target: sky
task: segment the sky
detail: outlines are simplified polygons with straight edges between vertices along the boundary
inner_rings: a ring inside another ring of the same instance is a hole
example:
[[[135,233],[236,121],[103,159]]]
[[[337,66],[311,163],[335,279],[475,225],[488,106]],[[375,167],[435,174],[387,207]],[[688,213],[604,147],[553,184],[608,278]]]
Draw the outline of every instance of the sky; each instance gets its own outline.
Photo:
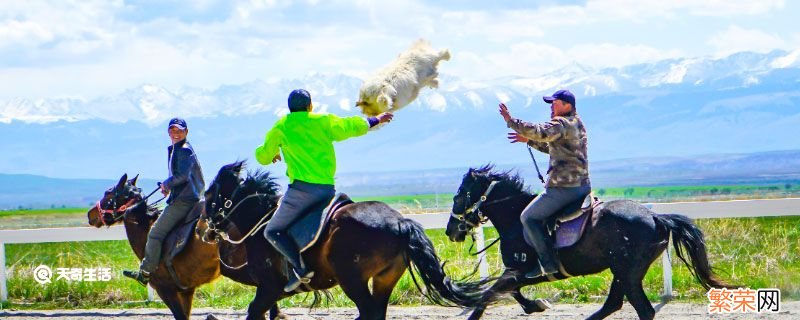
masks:
[[[614,67],[671,58],[711,56],[719,58],[738,51],[767,52],[776,49],[792,50],[800,47],[800,32],[795,21],[800,14],[800,3],[795,1],[703,0],[493,1],[426,1],[308,0],[304,1],[260,0],[247,1],[203,0],[189,2],[165,0],[117,1],[111,0],[0,1],[0,99],[80,98],[87,99],[116,94],[143,84],[155,84],[175,91],[183,87],[214,88],[253,81],[301,77],[314,73],[340,73],[365,77],[381,68],[418,38],[430,39],[434,48],[449,48],[454,58],[441,66],[440,73],[476,80],[539,75],[576,63],[592,68]]]

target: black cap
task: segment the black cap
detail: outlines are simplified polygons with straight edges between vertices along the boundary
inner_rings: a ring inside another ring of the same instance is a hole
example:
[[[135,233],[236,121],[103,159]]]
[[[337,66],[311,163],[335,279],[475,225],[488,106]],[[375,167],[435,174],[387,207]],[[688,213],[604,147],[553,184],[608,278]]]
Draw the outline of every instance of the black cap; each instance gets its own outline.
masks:
[[[186,130],[188,127],[185,120],[176,117],[170,120],[168,125],[168,129],[174,126],[182,130]]]
[[[576,105],[576,101],[575,97],[570,91],[566,90],[558,90],[551,96],[544,96],[543,98],[544,102],[550,104],[556,99],[564,101],[570,103],[574,108]]]
[[[307,111],[309,106],[311,103],[311,97],[309,92],[303,89],[298,89],[292,91],[289,96],[288,101],[288,106],[291,112],[300,111]]]

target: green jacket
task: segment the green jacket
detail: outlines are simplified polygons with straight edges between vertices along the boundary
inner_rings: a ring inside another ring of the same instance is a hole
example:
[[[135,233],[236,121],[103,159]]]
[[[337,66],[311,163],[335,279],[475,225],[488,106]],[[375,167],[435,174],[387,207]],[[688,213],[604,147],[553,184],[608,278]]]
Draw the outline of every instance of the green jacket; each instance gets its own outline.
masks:
[[[333,142],[363,135],[368,132],[369,126],[367,119],[357,116],[342,118],[332,114],[303,112],[291,112],[278,120],[267,134],[264,143],[255,150],[255,157],[260,164],[267,165],[271,163],[273,158],[281,151],[287,166],[287,174],[292,184],[297,179],[309,183],[333,185],[336,168],[336,160]]]

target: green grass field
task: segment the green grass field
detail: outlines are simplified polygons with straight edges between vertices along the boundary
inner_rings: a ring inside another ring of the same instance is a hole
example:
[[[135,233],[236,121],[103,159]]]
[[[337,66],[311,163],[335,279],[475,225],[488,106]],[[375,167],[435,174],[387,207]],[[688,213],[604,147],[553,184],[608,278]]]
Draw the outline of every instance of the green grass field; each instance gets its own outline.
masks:
[[[146,303],[146,289],[134,282],[121,277],[121,270],[137,268],[138,262],[126,241],[105,241],[101,242],[27,244],[6,244],[6,262],[9,273],[8,289],[10,300],[3,308],[40,309],[63,308],[95,308],[99,307],[120,308],[147,306],[164,307],[160,302]],[[723,279],[752,288],[781,288],[784,300],[800,299],[800,226],[800,216],[775,218],[704,219],[697,222],[705,232],[711,262]],[[539,297],[562,303],[601,302],[604,298],[612,275],[607,271],[600,274],[574,278],[559,282],[528,287],[525,292],[528,297]],[[225,277],[204,286],[196,294],[195,307],[207,307],[244,309],[254,295],[254,288],[235,283]],[[46,285],[41,285],[34,281],[32,272],[35,267],[42,264],[52,267],[81,268],[112,267],[113,277],[109,282],[69,282],[58,280]],[[476,260],[465,252],[471,243],[454,244],[448,241],[441,229],[427,231],[440,255],[447,262],[446,272],[455,278],[464,276],[474,269]],[[705,302],[704,290],[695,281],[684,266],[676,258],[673,262],[674,294],[678,300]],[[426,304],[406,274],[395,289],[390,303],[402,305]],[[650,269],[644,281],[645,290],[651,300],[657,301],[663,287],[661,263],[658,259]],[[322,306],[354,306],[339,289],[334,289],[332,299],[324,302]],[[311,301],[311,295],[303,294],[281,302],[282,306],[308,306]],[[501,268],[496,249],[490,249],[487,256],[491,271],[498,272]],[[497,236],[493,229],[486,229],[487,242]]]
[[[633,187],[623,188],[594,188],[594,194],[602,200],[627,199],[645,202],[704,201],[713,200],[747,199],[760,198],[795,197],[800,196],[800,184],[784,184],[758,185],[674,186]],[[43,227],[58,227],[81,226],[85,225],[87,208],[73,208],[6,210],[0,210],[0,229],[13,229]],[[453,193],[441,193],[437,194],[401,195],[392,196],[354,197],[356,201],[376,200],[385,202],[405,214],[437,212],[448,211],[452,205]]]
[[[800,185],[794,184],[775,184],[773,185],[720,185],[698,186],[663,186],[641,187],[609,188],[597,188],[593,190],[594,194],[602,200],[627,199],[649,202],[699,201],[787,197],[800,196]],[[452,204],[453,194],[443,194],[428,194],[354,198],[359,201],[372,200],[382,201],[402,210],[437,209],[448,209]]]

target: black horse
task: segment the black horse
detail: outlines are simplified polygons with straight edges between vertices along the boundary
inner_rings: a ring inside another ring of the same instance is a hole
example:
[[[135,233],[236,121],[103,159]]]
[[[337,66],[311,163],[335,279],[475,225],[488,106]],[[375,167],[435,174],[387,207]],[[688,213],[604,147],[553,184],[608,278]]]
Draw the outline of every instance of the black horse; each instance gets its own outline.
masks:
[[[402,217],[398,212],[382,202],[368,201],[348,204],[341,207],[333,214],[327,227],[323,230],[315,244],[303,253],[304,259],[315,273],[307,290],[326,290],[338,284],[359,310],[359,319],[385,319],[389,298],[394,287],[407,268],[411,270],[412,278],[417,286],[430,301],[442,305],[473,307],[480,299],[488,280],[455,283],[446,276],[433,246],[418,223]],[[281,289],[288,281],[286,274],[287,262],[268,242],[262,235],[263,226],[280,201],[279,187],[265,171],[252,172],[242,181],[239,177],[244,162],[238,162],[222,167],[208,190],[205,218],[216,233],[234,242],[245,241],[248,264],[258,281],[256,294],[249,306],[247,319],[264,319],[264,312],[282,298],[296,294],[296,292],[286,293]],[[416,282],[418,276],[426,290]]]
[[[503,295],[509,293],[522,305],[526,313],[544,311],[543,305],[537,301],[527,300],[519,291],[521,287],[575,276],[594,274],[609,268],[614,276],[607,299],[600,310],[591,315],[588,319],[603,319],[623,306],[623,295],[627,297],[641,319],[654,319],[655,310],[648,300],[642,287],[642,280],[653,261],[666,249],[671,233],[677,255],[690,270],[703,287],[734,288],[720,279],[713,272],[708,261],[703,233],[688,217],[674,214],[656,214],[636,202],[624,200],[611,201],[598,205],[580,240],[573,245],[556,250],[562,267],[561,271],[550,277],[526,278],[523,274],[538,265],[538,258],[533,248],[528,246],[523,238],[520,214],[536,195],[526,191],[523,182],[518,175],[493,171],[491,164],[477,169],[470,169],[464,177],[455,197],[451,216],[447,226],[446,233],[451,241],[461,242],[472,229],[487,220],[491,221],[499,234],[502,259],[506,269],[497,281],[484,293],[483,300],[475,309],[468,319],[479,319],[487,306]]]

